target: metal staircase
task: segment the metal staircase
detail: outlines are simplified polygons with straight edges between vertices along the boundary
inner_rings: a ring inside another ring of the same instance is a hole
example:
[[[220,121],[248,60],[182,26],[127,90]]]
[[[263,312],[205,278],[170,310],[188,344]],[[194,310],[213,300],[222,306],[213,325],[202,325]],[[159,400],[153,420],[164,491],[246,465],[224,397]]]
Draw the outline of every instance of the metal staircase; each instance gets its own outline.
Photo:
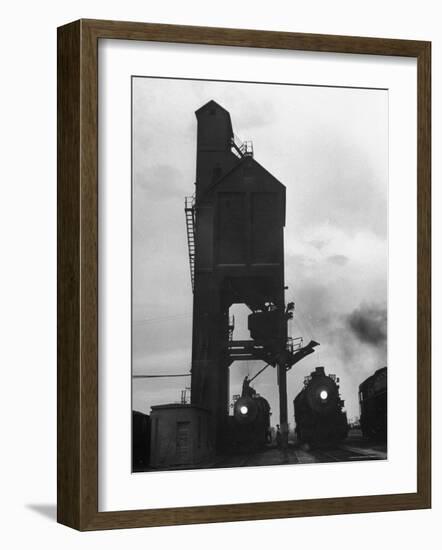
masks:
[[[185,214],[187,234],[189,260],[192,291],[194,290],[194,283],[195,261],[195,195],[185,197]]]
[[[232,151],[240,158],[247,157],[245,156],[253,157],[254,155],[253,146],[253,142],[249,140],[247,141],[242,141],[238,136],[234,135],[231,140]]]

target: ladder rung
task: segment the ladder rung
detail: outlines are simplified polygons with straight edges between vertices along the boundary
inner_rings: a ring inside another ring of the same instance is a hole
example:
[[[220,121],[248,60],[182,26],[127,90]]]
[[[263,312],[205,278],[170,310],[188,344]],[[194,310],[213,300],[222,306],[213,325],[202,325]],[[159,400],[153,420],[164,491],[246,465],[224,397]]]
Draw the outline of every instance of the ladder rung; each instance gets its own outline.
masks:
[[[185,197],[185,211],[186,225],[188,245],[188,250],[192,291],[194,288],[194,284],[195,246],[194,226],[195,222],[194,215],[194,199],[191,197]],[[193,205],[190,207],[187,205],[189,204]]]

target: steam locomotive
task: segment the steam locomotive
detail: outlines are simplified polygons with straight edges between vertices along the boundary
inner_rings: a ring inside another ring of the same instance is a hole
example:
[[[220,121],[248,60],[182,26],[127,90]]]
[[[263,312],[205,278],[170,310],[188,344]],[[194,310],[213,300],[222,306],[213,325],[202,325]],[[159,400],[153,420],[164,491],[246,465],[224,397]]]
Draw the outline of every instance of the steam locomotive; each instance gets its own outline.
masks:
[[[340,398],[338,380],[335,375],[326,375],[323,367],[317,367],[304,381],[304,387],[294,400],[294,406],[296,429],[296,434],[299,441],[318,447],[332,445],[347,438],[348,430],[347,416],[343,409],[344,401]]]
[[[361,429],[364,436],[371,438],[385,441],[387,438],[387,366],[377,370],[377,371],[360,384],[359,389],[360,419]]]
[[[237,451],[242,452],[257,450],[264,447],[271,440],[270,431],[270,406],[267,400],[255,393],[245,394],[244,394],[235,402],[234,407],[233,416],[229,417],[230,425],[230,446]]]

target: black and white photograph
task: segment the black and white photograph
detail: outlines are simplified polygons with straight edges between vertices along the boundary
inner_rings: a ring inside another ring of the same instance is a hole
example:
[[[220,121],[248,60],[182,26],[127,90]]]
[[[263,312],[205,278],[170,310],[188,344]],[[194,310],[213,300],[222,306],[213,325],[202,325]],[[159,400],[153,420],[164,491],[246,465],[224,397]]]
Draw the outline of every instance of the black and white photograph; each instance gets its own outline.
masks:
[[[388,173],[388,89],[378,89],[132,76],[132,472],[149,472],[187,469],[319,464],[387,459]]]
[[[440,4],[434,1],[353,3],[348,0],[267,3],[226,1],[219,5],[198,0],[37,2],[23,1],[4,4],[2,114],[3,146],[2,255],[2,504],[0,546],[8,550],[45,546],[44,550],[148,549],[225,550],[227,546],[263,550],[284,544],[334,550],[357,546],[359,550],[432,549],[441,526],[442,401],[437,390],[442,384],[442,352],[441,328],[442,217],[437,210],[442,198],[442,116],[442,42]]]

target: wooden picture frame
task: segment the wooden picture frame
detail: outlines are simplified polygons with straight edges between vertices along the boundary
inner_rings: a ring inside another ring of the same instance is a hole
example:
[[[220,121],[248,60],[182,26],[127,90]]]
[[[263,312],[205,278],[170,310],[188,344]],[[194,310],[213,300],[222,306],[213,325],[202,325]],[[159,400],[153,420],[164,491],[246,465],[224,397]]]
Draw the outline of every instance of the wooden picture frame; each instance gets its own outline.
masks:
[[[430,371],[431,349],[430,191],[431,143],[431,46],[430,42],[401,40],[184,26],[96,20],[80,20],[58,28],[58,414],[58,522],[80,530],[91,530],[278,518],[427,508],[431,507],[431,376]],[[410,57],[417,58],[418,83],[417,204],[418,210],[417,263],[418,267],[417,392],[417,493],[412,493],[223,505],[107,512],[98,512],[98,184],[98,40],[104,39],[150,41],[227,46]]]

